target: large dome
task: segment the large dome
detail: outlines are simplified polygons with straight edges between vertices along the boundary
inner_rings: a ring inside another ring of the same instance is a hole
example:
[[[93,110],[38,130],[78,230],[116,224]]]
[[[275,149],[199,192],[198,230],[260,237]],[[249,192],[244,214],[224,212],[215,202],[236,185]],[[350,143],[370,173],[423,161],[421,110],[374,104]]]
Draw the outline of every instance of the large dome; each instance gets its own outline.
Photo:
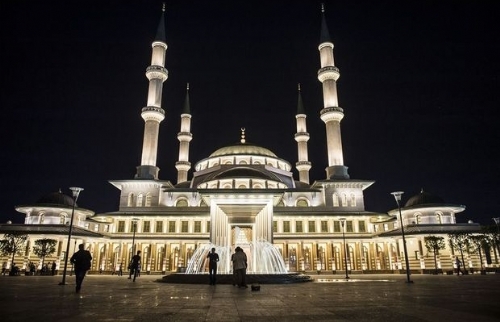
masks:
[[[69,196],[64,194],[60,191],[58,192],[53,192],[41,197],[37,202],[39,204],[47,204],[65,206],[72,207],[74,203],[74,199]],[[76,203],[75,206],[77,206]]]
[[[210,158],[231,155],[255,155],[272,157],[277,158],[276,154],[268,149],[262,147],[247,143],[239,143],[229,146],[223,147],[217,150],[210,155]]]
[[[412,207],[421,205],[432,204],[444,204],[444,200],[438,196],[432,194],[427,192],[424,192],[423,189],[420,193],[412,197],[406,202],[405,207]]]

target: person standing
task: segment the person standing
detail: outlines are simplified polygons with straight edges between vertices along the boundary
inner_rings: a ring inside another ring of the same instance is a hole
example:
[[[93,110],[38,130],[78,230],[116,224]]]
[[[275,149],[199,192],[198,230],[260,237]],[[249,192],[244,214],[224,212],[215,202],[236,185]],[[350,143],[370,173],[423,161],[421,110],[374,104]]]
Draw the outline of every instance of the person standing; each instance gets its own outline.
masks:
[[[210,285],[214,285],[216,284],[217,264],[219,260],[219,256],[218,255],[215,251],[217,249],[213,248],[212,248],[210,253],[206,257],[209,258],[209,271]]]
[[[56,262],[54,261],[51,266],[51,272],[52,276],[54,276],[56,271]]]
[[[456,256],[455,261],[457,269],[457,276],[460,275],[461,272],[463,276],[463,272],[461,270],[461,264],[462,264],[458,257],[459,256]]]
[[[138,275],[141,262],[141,255],[140,257],[141,251],[137,251],[137,254],[132,257],[132,260],[130,264],[130,271],[128,279],[131,279],[133,273],[133,276],[134,274],[133,281],[134,283]]]
[[[76,293],[80,293],[82,283],[87,271],[91,268],[91,263],[92,257],[89,251],[84,249],[84,244],[81,244],[78,246],[79,250],[71,257],[70,262],[74,265],[75,269],[76,285]]]
[[[238,287],[241,288],[249,288],[246,284],[246,277],[247,261],[247,257],[245,253],[242,248],[238,246],[236,249],[236,252],[233,257],[233,269],[236,270],[238,278]]]

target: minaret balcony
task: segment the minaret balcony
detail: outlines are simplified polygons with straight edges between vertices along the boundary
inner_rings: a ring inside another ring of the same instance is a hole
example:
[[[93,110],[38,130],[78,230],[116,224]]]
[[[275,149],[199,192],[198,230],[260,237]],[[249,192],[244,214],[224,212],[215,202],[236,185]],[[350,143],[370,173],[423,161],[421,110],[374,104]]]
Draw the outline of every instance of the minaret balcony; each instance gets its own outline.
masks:
[[[309,133],[305,132],[299,132],[295,134],[295,140],[298,142],[307,142],[310,138],[310,137]]]
[[[191,163],[187,161],[180,161],[176,162],[175,166],[178,171],[189,171],[191,168]]]
[[[320,117],[325,123],[331,121],[338,121],[340,122],[342,120],[344,116],[343,109],[339,107],[325,107],[327,108],[323,108],[320,112]]]
[[[178,140],[181,142],[190,142],[192,139],[192,133],[186,132],[179,132],[177,136]]]
[[[142,109],[141,116],[145,121],[149,121],[151,120],[155,121],[160,122],[165,118],[165,111],[160,107],[151,106],[147,106]]]
[[[332,79],[336,81],[339,79],[340,75],[339,69],[337,67],[333,66],[326,66],[324,67],[319,69],[318,72],[318,79],[320,82],[324,82],[325,80]]]
[[[297,162],[296,163],[296,169],[299,171],[309,171],[311,168],[312,167],[311,162],[307,161],[299,161]]]
[[[160,79],[164,82],[168,77],[168,73],[167,69],[162,66],[156,65],[151,65],[153,66],[149,66],[146,70],[146,76],[148,80],[155,79]]]

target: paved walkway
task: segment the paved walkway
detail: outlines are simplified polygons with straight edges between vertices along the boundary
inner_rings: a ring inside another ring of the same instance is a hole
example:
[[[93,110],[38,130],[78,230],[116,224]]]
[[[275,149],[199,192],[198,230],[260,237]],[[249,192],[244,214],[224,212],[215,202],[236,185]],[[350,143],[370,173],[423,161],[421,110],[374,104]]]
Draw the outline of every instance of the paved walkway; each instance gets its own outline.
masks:
[[[75,294],[74,276],[67,276],[68,285],[60,286],[61,276],[0,276],[0,321],[144,321],[351,321],[440,321],[500,321],[500,274],[484,275],[454,276],[412,275],[413,284],[405,283],[406,275],[352,275],[348,283],[339,275],[315,275],[316,282],[279,285],[262,285],[258,292],[226,285],[211,286],[207,284],[169,284],[154,282],[160,276],[142,276],[134,283],[126,277],[90,275],[84,281],[81,293]]]

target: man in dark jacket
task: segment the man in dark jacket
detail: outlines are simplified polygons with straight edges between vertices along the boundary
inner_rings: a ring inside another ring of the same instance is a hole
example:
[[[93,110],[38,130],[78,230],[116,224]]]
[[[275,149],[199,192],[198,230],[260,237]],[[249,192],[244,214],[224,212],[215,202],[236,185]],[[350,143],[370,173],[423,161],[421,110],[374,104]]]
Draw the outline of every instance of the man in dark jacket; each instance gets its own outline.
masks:
[[[212,248],[210,253],[208,254],[207,258],[209,258],[209,271],[210,285],[215,285],[216,283],[217,268],[217,264],[219,260],[219,256],[215,251],[217,250],[214,248]]]
[[[91,263],[92,257],[89,251],[84,249],[84,244],[79,244],[79,250],[71,257],[70,262],[74,264],[75,269],[76,283],[76,290],[77,294],[80,291],[82,283],[87,271],[91,268]]]

